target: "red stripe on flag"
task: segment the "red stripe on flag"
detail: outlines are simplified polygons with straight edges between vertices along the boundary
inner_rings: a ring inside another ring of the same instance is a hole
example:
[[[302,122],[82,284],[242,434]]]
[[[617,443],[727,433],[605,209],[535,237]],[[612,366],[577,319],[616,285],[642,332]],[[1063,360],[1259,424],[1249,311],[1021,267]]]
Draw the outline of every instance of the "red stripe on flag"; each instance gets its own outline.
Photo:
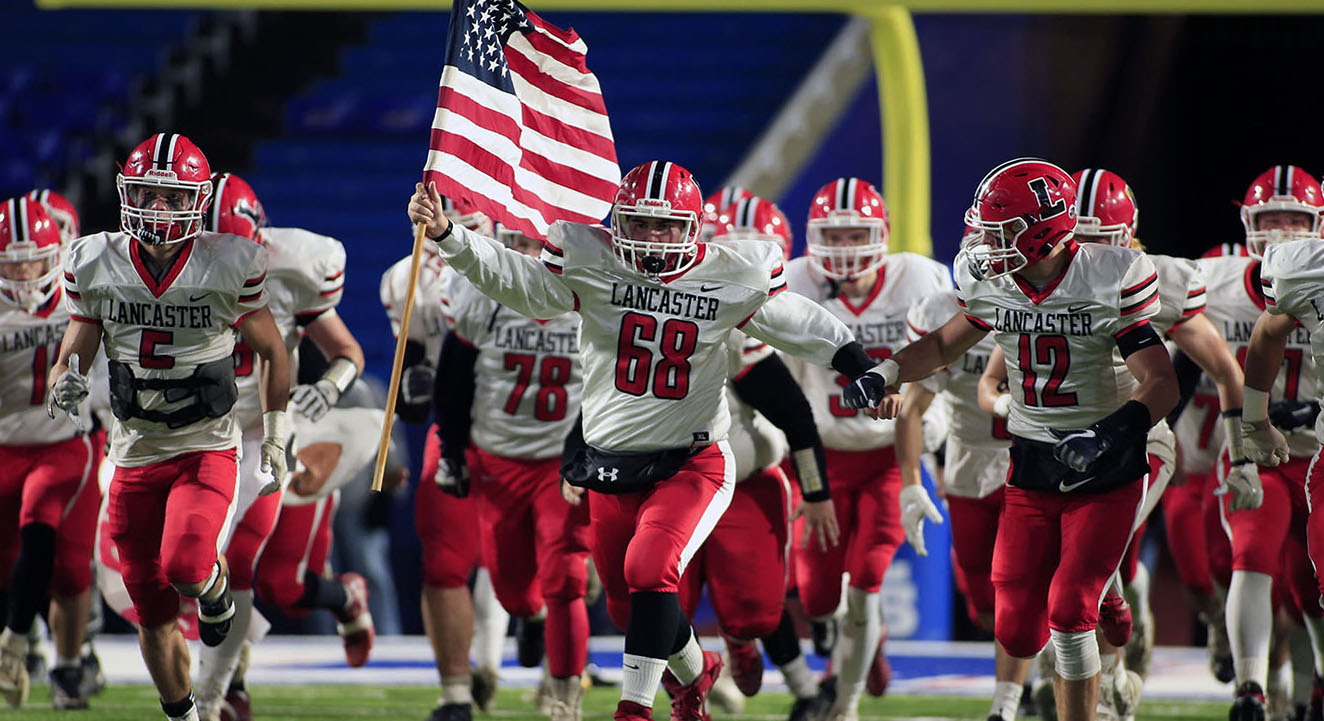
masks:
[[[525,38],[532,48],[551,57],[565,65],[583,73],[588,74],[585,59],[585,55],[569,48],[542,34],[535,31],[523,34]]]
[[[543,30],[567,43],[565,44],[572,45],[580,40],[580,38],[577,32],[572,29],[568,30],[563,30],[558,27],[547,22],[535,13],[527,10],[526,15],[529,21],[538,28]]]
[[[544,218],[561,219],[584,223],[596,223],[599,219],[590,217],[570,208],[563,208],[550,204],[537,195],[516,183],[513,167],[504,160],[465,137],[451,133],[439,132],[440,145],[433,145],[440,151],[466,159],[472,165],[485,173],[504,186],[509,188],[515,200],[540,213]],[[467,189],[468,195],[481,196],[478,192],[472,189]],[[512,222],[520,219],[510,218]]]
[[[588,153],[614,161],[617,157],[612,140],[574,126],[568,125],[551,116],[524,105],[522,119],[525,126],[532,130]]]
[[[615,193],[618,186],[614,183],[597,176],[586,173],[576,168],[558,163],[542,155],[526,149],[521,149],[519,166],[557,184],[594,197],[608,197]],[[443,149],[445,134],[470,140],[465,136],[455,133],[450,133],[433,128],[431,142],[431,148]],[[465,115],[466,118],[478,125],[486,127],[478,118]],[[484,110],[478,110],[485,115],[503,117],[499,114]],[[494,154],[488,153],[491,157],[504,164],[504,160]],[[462,157],[468,157],[460,153],[453,153]],[[517,146],[519,140],[512,140]]]
[[[551,116],[523,105],[523,122],[526,127],[542,135],[596,156],[615,161],[616,155],[612,141],[601,136],[564,123]],[[520,144],[521,126],[508,116],[450,88],[442,88],[440,95],[442,106],[486,129],[503,135],[516,145]],[[432,147],[436,147],[435,132],[434,128]],[[612,183],[613,196],[617,185]]]
[[[511,72],[517,74],[530,84],[551,96],[593,112],[604,113],[604,103],[601,95],[589,93],[562,82],[544,73],[531,61],[518,52],[506,52],[505,55]]]

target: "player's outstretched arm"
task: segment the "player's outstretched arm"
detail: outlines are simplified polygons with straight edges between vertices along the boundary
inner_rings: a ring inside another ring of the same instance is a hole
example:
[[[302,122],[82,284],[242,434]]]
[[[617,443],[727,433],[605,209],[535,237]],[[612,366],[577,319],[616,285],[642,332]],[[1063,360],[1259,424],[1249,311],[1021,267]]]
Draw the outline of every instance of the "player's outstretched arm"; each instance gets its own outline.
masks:
[[[1243,408],[1243,372],[1222,335],[1204,314],[1197,314],[1172,329],[1168,334],[1179,349],[1192,359],[1216,384],[1222,410],[1226,411]]]
[[[441,210],[441,199],[433,183],[425,187],[419,182],[408,206],[410,222],[426,224],[426,237],[436,244],[443,259],[489,297],[530,318],[549,318],[575,310],[574,293],[539,260],[503,246],[499,242],[450,223]]]
[[[895,366],[896,377],[891,377],[883,368],[891,368],[891,364],[886,361],[879,366],[889,386],[925,378],[945,366],[956,361],[968,350],[981,340],[988,333],[970,322],[964,314],[957,314],[936,330],[923,336],[900,350],[889,359]]]

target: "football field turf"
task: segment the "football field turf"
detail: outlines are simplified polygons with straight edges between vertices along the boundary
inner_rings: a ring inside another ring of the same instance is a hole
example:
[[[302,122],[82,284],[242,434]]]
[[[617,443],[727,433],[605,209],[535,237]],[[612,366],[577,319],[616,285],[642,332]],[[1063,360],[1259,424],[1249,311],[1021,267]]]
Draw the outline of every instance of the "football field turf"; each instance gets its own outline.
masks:
[[[424,721],[437,699],[437,688],[386,686],[307,685],[262,687],[253,690],[255,720],[292,721],[319,719]],[[0,709],[0,718],[28,721],[146,721],[163,718],[153,689],[144,685],[111,687],[93,699],[90,712],[50,711],[48,687],[34,684],[30,701],[24,710]],[[966,697],[896,696],[875,699],[867,697],[861,702],[861,719],[986,719],[989,700]],[[1227,713],[1227,704],[1207,702],[1180,702],[1159,699],[1142,702],[1138,720],[1194,721],[1221,717]],[[487,719],[503,721],[543,721],[526,699],[529,689],[501,689],[491,714],[475,713],[476,721]],[[713,709],[713,719],[784,720],[791,698],[783,692],[769,692],[749,699],[743,713],[731,717]],[[614,688],[594,688],[585,699],[585,719],[609,720],[620,693]],[[660,693],[655,710],[655,718],[666,719],[667,699]]]

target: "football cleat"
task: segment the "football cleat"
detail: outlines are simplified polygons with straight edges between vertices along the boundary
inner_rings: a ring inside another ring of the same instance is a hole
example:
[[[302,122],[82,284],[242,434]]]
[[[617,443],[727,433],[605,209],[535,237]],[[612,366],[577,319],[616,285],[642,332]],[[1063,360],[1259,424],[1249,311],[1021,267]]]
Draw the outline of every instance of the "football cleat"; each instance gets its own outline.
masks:
[[[498,686],[498,674],[496,670],[488,667],[478,667],[471,672],[471,695],[474,702],[482,712],[489,712]],[[539,699],[542,695],[543,687],[539,686]],[[539,704],[539,712],[545,712]],[[546,683],[545,677],[543,683]]]
[[[81,665],[52,668],[49,677],[53,708],[60,710],[88,709],[88,699],[83,689],[83,669]]]
[[[520,666],[527,668],[536,668],[541,665],[545,654],[545,619],[532,619],[522,618],[517,620],[516,629],[517,656]]]
[[[751,697],[758,693],[762,684],[764,668],[763,660],[756,643],[727,639],[727,643],[730,675],[735,685],[744,696]]]
[[[357,668],[367,663],[375,640],[375,630],[368,604],[369,593],[366,580],[358,573],[346,573],[340,575],[337,580],[344,586],[347,597],[347,605],[335,614],[337,621],[337,630],[342,639],[348,666]]]
[[[633,702],[623,700],[619,702],[613,717],[614,721],[652,721],[652,708]]]
[[[1245,681],[1237,688],[1236,698],[1229,711],[1229,721],[1265,721],[1266,715],[1265,695],[1259,684],[1253,681]]]
[[[721,655],[715,652],[704,650],[703,655],[704,663],[702,671],[691,683],[683,686],[669,669],[663,674],[662,683],[671,698],[671,721],[712,721],[706,705],[708,696],[721,671],[723,665]]]
[[[3,637],[7,640],[0,648],[0,693],[11,707],[20,707],[27,699],[29,692],[29,677],[25,664],[27,641],[25,636],[10,633],[6,628]]]
[[[427,721],[472,721],[472,704],[462,703],[460,704],[448,704],[440,705],[434,709],[428,717]]]

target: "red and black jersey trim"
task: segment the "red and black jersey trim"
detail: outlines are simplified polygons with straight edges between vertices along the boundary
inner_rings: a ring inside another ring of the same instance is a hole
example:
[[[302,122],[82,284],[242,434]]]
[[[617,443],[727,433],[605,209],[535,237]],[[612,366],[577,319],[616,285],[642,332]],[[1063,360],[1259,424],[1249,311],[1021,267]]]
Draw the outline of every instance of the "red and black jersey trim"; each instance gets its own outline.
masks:
[[[342,284],[330,289],[320,292],[319,295],[321,297],[329,297],[341,292],[343,290],[344,284]]]
[[[983,331],[992,331],[993,327],[984,321],[966,312],[965,319],[977,328]]]
[[[260,299],[262,295],[262,291],[260,290],[257,292],[249,295],[239,296],[237,301],[240,303],[249,303],[254,302]]]
[[[344,275],[345,271],[343,269],[328,276],[324,276],[324,281],[332,281],[336,280],[340,278]]]
[[[1146,289],[1150,285],[1156,283],[1159,277],[1156,272],[1149,277],[1137,284],[1129,288],[1123,289],[1121,293],[1122,298],[1139,293]]]
[[[258,285],[264,282],[266,277],[265,271],[263,274],[257,277],[246,280],[243,284],[245,288],[250,288]]]
[[[1159,300],[1159,293],[1157,287],[1147,296],[1136,302],[1121,308],[1120,315],[1125,316],[1133,314],[1151,305]]]

